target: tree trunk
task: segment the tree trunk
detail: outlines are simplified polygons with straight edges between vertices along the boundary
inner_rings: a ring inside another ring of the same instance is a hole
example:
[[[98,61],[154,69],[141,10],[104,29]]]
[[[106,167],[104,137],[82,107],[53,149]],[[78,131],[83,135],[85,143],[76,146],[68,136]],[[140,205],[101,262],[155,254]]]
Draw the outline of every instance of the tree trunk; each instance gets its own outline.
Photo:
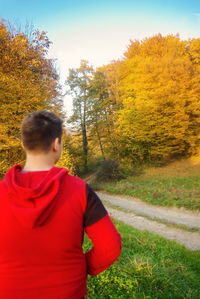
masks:
[[[97,136],[98,138],[99,144],[103,159],[105,160],[105,156],[102,143],[101,140],[100,134],[99,133],[99,129],[98,125],[97,118],[95,118],[95,123]]]
[[[82,138],[83,150],[84,166],[84,172],[87,172],[88,170],[88,142],[87,138],[86,123],[86,117],[85,106],[85,102],[84,105],[83,114],[82,131]]]

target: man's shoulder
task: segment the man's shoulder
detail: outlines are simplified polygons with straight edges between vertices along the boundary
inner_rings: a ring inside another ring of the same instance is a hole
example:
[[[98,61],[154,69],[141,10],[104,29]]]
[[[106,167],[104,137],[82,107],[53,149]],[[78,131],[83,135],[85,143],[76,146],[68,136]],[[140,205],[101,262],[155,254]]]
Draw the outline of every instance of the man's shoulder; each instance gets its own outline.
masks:
[[[68,183],[81,186],[86,187],[87,184],[85,180],[77,176],[72,174],[68,171],[67,176],[66,174],[65,179]]]

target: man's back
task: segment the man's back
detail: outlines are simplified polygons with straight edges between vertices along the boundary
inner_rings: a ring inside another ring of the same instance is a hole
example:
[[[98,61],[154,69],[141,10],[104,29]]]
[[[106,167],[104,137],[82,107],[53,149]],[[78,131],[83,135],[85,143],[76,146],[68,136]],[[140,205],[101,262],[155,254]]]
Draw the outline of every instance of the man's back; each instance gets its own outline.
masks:
[[[119,256],[121,243],[119,235],[112,224],[105,209],[83,180],[69,175],[66,169],[54,167],[47,171],[38,171],[21,173],[22,167],[16,165],[8,171],[4,179],[0,184],[0,191],[1,195],[0,202],[1,206],[0,213],[0,244],[4,244],[0,248],[0,298],[9,299],[41,298],[50,299],[81,299],[86,293],[86,284],[87,274],[96,274],[106,269]],[[82,250],[82,246],[84,230],[88,233],[94,244],[94,248],[85,255]],[[101,232],[104,228],[110,240],[105,246],[105,252]]]

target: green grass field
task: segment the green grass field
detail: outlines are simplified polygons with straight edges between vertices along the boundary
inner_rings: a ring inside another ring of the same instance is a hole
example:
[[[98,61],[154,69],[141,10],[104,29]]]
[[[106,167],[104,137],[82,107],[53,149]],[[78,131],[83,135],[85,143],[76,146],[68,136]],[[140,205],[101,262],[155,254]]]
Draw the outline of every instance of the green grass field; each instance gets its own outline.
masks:
[[[187,209],[196,210],[200,210],[200,177],[185,176],[187,177],[180,177],[162,178],[154,177],[148,178],[132,177],[119,181],[115,182],[103,183],[104,184],[97,183],[93,185],[96,190],[103,190],[111,193],[118,194],[126,195],[138,198],[142,200],[155,205],[164,206],[170,206],[183,207]]]
[[[198,156],[194,156],[188,159],[176,161],[164,167],[157,167],[145,168],[143,175],[129,177],[125,179],[115,182],[102,182],[102,183],[95,181],[91,184],[95,190],[103,190],[111,193],[132,196],[152,204],[162,206],[171,206],[182,207],[193,210],[200,210],[200,155]]]
[[[168,241],[154,234],[137,230],[122,223],[122,222],[114,220],[114,222],[123,239],[123,248],[121,256],[115,264],[109,269],[97,276],[89,276],[88,283],[88,292],[87,299],[123,299],[155,299],[159,298],[166,299],[200,299],[200,251],[193,252],[185,249],[184,247],[172,241]],[[85,250],[89,248],[90,244],[87,238],[85,238],[84,246]]]

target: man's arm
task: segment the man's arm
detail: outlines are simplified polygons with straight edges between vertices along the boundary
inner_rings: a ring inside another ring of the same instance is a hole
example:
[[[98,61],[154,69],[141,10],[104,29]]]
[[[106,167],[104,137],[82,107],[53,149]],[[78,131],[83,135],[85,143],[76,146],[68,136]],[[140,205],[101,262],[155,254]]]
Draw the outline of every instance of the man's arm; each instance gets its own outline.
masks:
[[[84,221],[85,231],[91,240],[93,244],[93,248],[85,254],[87,263],[87,270],[88,274],[92,275],[96,275],[105,270],[112,265],[119,256],[121,251],[121,237],[114,225],[105,208],[96,193],[86,184],[87,205],[85,213]]]

